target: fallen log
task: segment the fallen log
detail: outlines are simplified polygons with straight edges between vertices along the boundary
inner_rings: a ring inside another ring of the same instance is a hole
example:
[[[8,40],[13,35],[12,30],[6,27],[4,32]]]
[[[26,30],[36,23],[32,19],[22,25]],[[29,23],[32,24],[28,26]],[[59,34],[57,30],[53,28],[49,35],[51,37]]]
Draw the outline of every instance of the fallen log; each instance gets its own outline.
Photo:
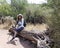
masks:
[[[44,34],[46,32],[42,31],[44,32],[41,32],[37,30],[33,30],[29,31],[25,30],[23,30],[19,33],[18,34],[19,36],[23,36],[22,37],[31,41],[34,41],[36,44],[36,40],[32,37],[34,36],[37,37],[35,36],[40,36]],[[11,28],[10,27],[9,32],[13,33],[13,29]]]
[[[28,31],[24,30],[19,33],[18,34],[19,36],[23,36],[22,37],[31,41],[35,44],[37,44],[37,48],[41,48],[41,46],[44,48],[50,48],[50,46],[49,46],[51,41],[50,40],[48,36],[44,35],[44,34],[46,31],[42,33],[39,31]],[[13,28],[11,28],[10,27],[9,32],[13,33]],[[42,43],[41,44],[41,42],[42,42]]]
[[[31,41],[35,41],[33,42],[36,43],[36,41],[33,37],[34,35],[38,35],[32,31],[22,30],[21,32],[16,35],[18,35],[22,37]],[[13,33],[13,29],[11,27],[9,30],[10,33]]]

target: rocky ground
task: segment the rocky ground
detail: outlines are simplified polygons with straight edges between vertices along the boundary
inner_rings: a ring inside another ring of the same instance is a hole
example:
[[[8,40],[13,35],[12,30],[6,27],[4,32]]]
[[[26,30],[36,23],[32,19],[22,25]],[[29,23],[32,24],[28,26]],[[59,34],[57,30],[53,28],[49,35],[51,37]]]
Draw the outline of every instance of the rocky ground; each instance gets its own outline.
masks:
[[[7,42],[13,37],[11,36],[9,36],[8,31],[9,30],[0,29],[0,48],[35,48],[35,47],[32,43],[27,40],[23,40],[21,37],[21,39],[17,38],[15,38],[13,42],[8,44]]]
[[[13,42],[9,44],[7,42],[13,37],[8,35],[10,34],[7,33],[9,33],[8,30],[5,30],[10,28],[10,24],[9,26],[6,22],[6,24],[1,24],[0,27],[0,48],[36,48],[35,45],[33,45],[30,41],[26,40],[22,40],[24,39],[20,37],[20,39],[18,38],[16,38]],[[45,29],[49,27],[45,24],[43,24],[39,25],[41,24],[34,25],[28,24],[25,28],[25,30],[29,31],[32,30],[38,30],[42,32],[45,30],[47,30]],[[14,41],[15,41],[15,42],[14,43]]]

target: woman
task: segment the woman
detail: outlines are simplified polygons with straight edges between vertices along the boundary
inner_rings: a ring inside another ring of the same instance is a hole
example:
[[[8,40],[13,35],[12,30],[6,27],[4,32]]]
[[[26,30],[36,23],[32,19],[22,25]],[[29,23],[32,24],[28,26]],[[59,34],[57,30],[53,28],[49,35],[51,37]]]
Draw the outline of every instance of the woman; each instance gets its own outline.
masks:
[[[21,32],[24,28],[24,19],[22,14],[18,14],[17,17],[17,22],[14,29],[13,30],[14,34],[12,40],[11,38],[10,42],[16,37],[17,33]]]

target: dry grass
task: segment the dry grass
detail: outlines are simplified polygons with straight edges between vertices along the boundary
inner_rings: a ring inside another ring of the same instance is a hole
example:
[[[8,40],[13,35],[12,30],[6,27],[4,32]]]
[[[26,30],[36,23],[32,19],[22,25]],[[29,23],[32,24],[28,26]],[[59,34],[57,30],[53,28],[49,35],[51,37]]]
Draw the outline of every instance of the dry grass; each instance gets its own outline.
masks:
[[[0,24],[0,29],[8,29],[12,26],[8,23],[3,23],[5,24]]]
[[[34,25],[32,24],[28,24],[25,28],[25,30],[29,30],[27,31],[33,30],[37,30],[42,31],[47,29],[48,27],[49,29],[48,25],[43,23],[44,24],[38,24]]]
[[[26,25],[25,30],[29,31],[32,30],[38,30],[42,32],[44,29],[45,31],[47,27],[48,29],[48,25],[43,23],[44,24],[37,24],[35,25],[31,24],[27,24],[27,27]],[[0,29],[8,29],[12,26],[11,25],[4,23],[6,24],[1,24],[0,27]]]

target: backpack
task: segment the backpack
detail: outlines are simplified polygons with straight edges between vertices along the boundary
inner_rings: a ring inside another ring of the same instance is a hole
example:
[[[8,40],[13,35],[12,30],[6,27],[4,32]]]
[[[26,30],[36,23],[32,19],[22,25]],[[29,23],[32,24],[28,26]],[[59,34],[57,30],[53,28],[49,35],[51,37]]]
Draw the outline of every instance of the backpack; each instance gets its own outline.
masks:
[[[26,27],[26,21],[24,19],[24,27]]]

